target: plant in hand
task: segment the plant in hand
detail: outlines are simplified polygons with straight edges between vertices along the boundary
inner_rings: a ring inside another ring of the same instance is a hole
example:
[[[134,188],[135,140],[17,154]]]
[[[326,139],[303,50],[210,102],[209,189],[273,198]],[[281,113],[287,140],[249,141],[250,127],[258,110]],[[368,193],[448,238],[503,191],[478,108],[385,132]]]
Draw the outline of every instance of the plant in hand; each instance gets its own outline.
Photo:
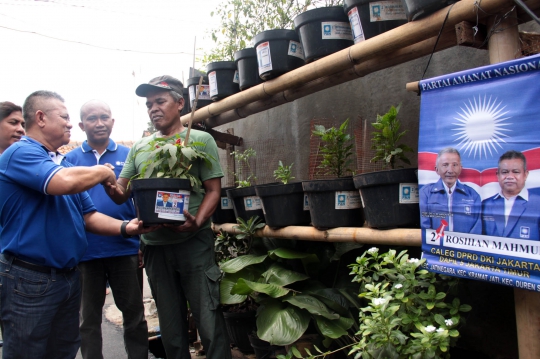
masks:
[[[315,129],[312,133],[320,138],[322,142],[319,148],[321,153],[324,155],[321,164],[317,167],[323,170],[323,174],[333,175],[339,178],[344,176],[347,172],[351,172],[350,166],[352,162],[351,158],[353,145],[351,136],[346,133],[349,121],[347,118],[339,128],[332,127],[327,129],[321,125],[314,125]]]
[[[257,179],[253,172],[249,162],[250,158],[255,157],[257,152],[250,147],[242,152],[238,151],[233,151],[230,155],[234,157],[235,160],[239,162],[240,166],[238,170],[234,173],[235,181],[238,185],[238,188],[248,187],[255,183]],[[248,170],[248,175],[246,179],[241,179],[242,175],[242,168],[244,164]]]
[[[292,168],[293,164],[286,166],[285,167],[280,159],[278,167],[274,172],[274,178],[279,181],[280,181],[284,184],[288,184],[289,181],[295,178],[291,176],[292,172]]]

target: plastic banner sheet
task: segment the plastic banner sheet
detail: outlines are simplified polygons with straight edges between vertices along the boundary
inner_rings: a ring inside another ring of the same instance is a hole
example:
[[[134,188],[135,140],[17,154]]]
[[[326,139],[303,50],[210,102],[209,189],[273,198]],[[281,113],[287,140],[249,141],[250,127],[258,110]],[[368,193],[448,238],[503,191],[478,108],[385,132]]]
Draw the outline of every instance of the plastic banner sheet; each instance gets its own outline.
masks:
[[[427,269],[438,273],[496,283],[540,292],[540,56],[533,56],[420,81],[421,101],[419,143],[419,177],[423,256],[427,261]]]

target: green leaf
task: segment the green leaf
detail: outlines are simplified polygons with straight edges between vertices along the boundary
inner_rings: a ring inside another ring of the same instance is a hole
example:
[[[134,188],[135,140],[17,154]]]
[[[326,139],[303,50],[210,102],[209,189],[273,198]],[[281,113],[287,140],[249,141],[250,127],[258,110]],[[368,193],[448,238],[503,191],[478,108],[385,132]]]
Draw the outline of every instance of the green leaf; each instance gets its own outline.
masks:
[[[354,322],[352,319],[341,317],[337,320],[333,320],[320,316],[316,316],[315,319],[317,327],[322,335],[335,339],[348,334],[347,330],[352,326]]]
[[[224,263],[220,265],[221,270],[226,273],[233,273],[237,272],[250,265],[261,263],[267,258],[267,255],[256,256],[254,255],[245,255],[238,257]]]
[[[282,303],[278,300],[267,298],[261,302],[261,305],[258,310],[256,323],[257,327],[257,336],[261,339],[269,342],[273,345],[288,345],[293,343],[303,335],[307,328],[310,320],[310,316],[308,312]]]
[[[185,156],[190,162],[195,155],[196,157],[196,152],[190,147],[181,147],[181,151],[184,156]]]
[[[283,300],[297,307],[308,310],[311,314],[318,315],[322,316],[329,319],[338,319],[340,316],[337,314],[332,312],[320,301],[314,297],[309,295],[301,294],[296,294]]]
[[[309,276],[298,272],[287,269],[276,263],[273,263],[267,271],[262,274],[263,278],[264,278],[266,283],[268,283],[280,286],[285,286],[292,283],[308,279]]]
[[[231,291],[232,294],[248,295],[254,292],[263,293],[268,295],[273,298],[278,298],[286,295],[291,290],[272,284],[260,283],[247,280],[240,278],[234,286]]]

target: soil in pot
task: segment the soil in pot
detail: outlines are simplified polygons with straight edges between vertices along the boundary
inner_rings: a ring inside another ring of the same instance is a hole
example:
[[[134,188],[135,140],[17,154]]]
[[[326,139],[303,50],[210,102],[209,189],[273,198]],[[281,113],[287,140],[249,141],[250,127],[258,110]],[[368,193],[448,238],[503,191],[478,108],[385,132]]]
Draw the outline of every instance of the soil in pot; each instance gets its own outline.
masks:
[[[208,78],[204,75],[202,85],[202,91],[200,92],[197,104],[197,109],[204,107],[212,103],[210,96],[210,88],[208,82]],[[189,102],[190,108],[192,108],[196,97],[196,93],[200,79],[200,76],[189,78],[186,82],[189,94]]]
[[[265,220],[266,224],[273,228],[297,225],[309,225],[310,221],[310,216],[309,207],[307,204],[307,199],[304,193],[301,181],[295,183],[283,184],[279,183],[255,186],[256,195],[262,199]]]
[[[403,228],[420,228],[419,194],[418,187],[417,168],[403,169],[391,170],[360,174],[353,177],[355,186],[359,189],[364,209],[364,213],[367,225],[372,228],[386,229],[402,227]]]
[[[282,29],[275,29],[261,32],[253,38],[257,55],[259,76],[265,81],[279,76],[300,67],[304,64],[304,53],[300,42],[298,36],[294,30]]]
[[[213,101],[217,101],[239,92],[238,75],[236,65],[234,61],[220,61],[207,64],[207,73],[210,89],[210,96]]]
[[[157,224],[171,223],[180,224],[185,222],[183,210],[189,208],[189,202],[191,187],[189,179],[165,178],[148,178],[131,180],[130,185],[132,189],[138,219],[143,221],[145,226]]]
[[[345,11],[348,16],[352,31],[354,42],[355,44],[373,37],[392,29],[407,23],[406,13],[400,0],[387,0],[375,2],[371,2],[368,0],[345,0]]]
[[[362,227],[364,223],[364,216],[358,191],[354,186],[353,177],[343,177],[338,179],[328,180],[315,180],[302,182],[303,190],[307,194],[311,218],[312,225],[319,229],[342,227]]]
[[[342,6],[316,8],[308,11],[297,16],[294,20],[295,29],[298,35],[304,51],[305,61],[307,63],[323,57],[346,48],[354,44],[350,24],[347,16],[344,12]]]
[[[245,90],[249,88],[258,85],[264,81],[259,77],[258,70],[257,53],[255,48],[246,48],[235,52],[234,57],[236,65],[237,65],[239,81],[239,87],[241,91]]]
[[[225,190],[229,199],[233,201],[234,212],[236,218],[240,217],[246,221],[250,218],[254,216],[258,216],[264,221],[264,213],[261,200],[256,194],[254,185],[249,187],[237,188]]]
[[[215,211],[212,216],[212,222],[217,223],[236,223],[236,219],[233,205],[233,201],[227,197],[226,191],[229,189],[233,189],[235,187],[225,187],[221,189],[221,196],[220,203]]]
[[[250,311],[248,312],[225,312],[223,313],[227,329],[231,343],[235,345],[243,353],[253,353],[253,348],[248,337],[249,334],[256,330],[256,311]]]

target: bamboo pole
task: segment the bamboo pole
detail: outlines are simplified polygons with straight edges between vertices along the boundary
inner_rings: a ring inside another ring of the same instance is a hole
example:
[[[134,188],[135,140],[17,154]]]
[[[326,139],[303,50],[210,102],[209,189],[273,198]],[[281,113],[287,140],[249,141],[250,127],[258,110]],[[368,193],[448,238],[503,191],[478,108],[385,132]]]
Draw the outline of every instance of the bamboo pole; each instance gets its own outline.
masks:
[[[379,230],[372,229],[365,227],[358,228],[348,227],[336,228],[325,230],[317,230],[316,228],[308,226],[292,226],[276,229],[266,226],[256,231],[256,237],[264,237],[283,238],[301,240],[329,242],[353,242],[365,244],[383,245],[416,246],[421,246],[421,230],[417,229],[401,229]],[[222,231],[234,234],[240,234],[236,224],[229,223],[223,224],[217,224],[213,223],[212,228],[214,232],[218,232]]]

